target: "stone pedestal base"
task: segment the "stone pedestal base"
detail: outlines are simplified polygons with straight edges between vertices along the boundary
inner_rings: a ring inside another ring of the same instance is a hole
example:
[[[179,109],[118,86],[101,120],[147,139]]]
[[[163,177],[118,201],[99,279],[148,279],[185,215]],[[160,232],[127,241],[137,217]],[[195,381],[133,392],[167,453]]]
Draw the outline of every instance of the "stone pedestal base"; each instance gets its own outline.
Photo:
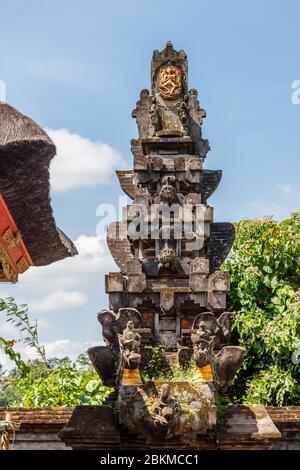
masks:
[[[103,406],[86,406],[78,407],[74,410],[70,419],[60,434],[60,437],[66,445],[74,450],[97,450],[106,451],[129,450],[144,450],[159,449],[182,450],[186,449],[199,450],[265,450],[270,448],[276,440],[280,439],[281,435],[264,407],[259,405],[244,406],[240,405],[234,405],[229,409],[227,417],[221,429],[217,429],[208,435],[197,436],[188,443],[178,438],[157,442],[147,440],[140,435],[132,435],[121,429],[114,414],[113,408],[104,404]]]

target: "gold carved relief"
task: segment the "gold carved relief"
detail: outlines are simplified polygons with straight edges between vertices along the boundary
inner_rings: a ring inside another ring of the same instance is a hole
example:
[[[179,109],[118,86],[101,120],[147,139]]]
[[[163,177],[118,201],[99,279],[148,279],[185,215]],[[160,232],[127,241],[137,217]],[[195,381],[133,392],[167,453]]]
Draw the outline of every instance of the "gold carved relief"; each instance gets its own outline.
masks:
[[[179,95],[181,91],[182,87],[181,78],[181,71],[178,67],[172,66],[166,66],[161,69],[159,73],[159,91],[162,98],[167,100],[170,99],[176,99]]]
[[[0,246],[0,281],[17,282],[18,278],[18,275],[11,262],[5,250]]]

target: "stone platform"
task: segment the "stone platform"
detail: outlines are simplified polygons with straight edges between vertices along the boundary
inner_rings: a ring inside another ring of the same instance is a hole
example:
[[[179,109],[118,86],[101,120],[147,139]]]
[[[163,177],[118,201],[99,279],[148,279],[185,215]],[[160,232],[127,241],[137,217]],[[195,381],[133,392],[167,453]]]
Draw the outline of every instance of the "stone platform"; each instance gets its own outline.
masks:
[[[234,405],[229,409],[227,417],[221,427],[206,435],[196,435],[187,442],[178,438],[165,440],[162,444],[161,440],[145,440],[139,435],[131,435],[119,428],[113,409],[108,406],[85,406],[76,408],[69,421],[60,434],[60,438],[70,447],[76,450],[101,450],[105,451],[122,450],[150,450],[154,449],[199,450],[265,450],[270,448],[282,435],[275,425],[264,407],[259,405],[242,406]]]
[[[96,433],[106,439],[102,442],[107,446],[106,450],[120,449],[118,442],[122,433],[117,432],[111,409],[106,413],[101,406],[96,407],[86,406],[77,409],[63,408],[48,408],[38,409],[16,408],[0,408],[0,420],[4,419],[6,411],[10,412],[14,420],[19,422],[20,426],[11,449],[16,450],[71,450],[71,446],[65,445],[72,441],[75,445],[75,434],[85,440],[86,449],[92,448],[94,437]],[[236,450],[259,449],[261,444],[257,438],[255,445],[250,445],[247,435],[255,433],[252,420],[245,420],[238,411],[229,418],[229,429],[226,423],[224,427],[224,431],[220,430],[218,438],[202,437],[202,445],[199,449],[219,450],[224,449]],[[300,450],[300,407],[294,406],[290,407],[266,407],[265,409],[276,427],[281,433],[281,437],[274,439],[268,439],[267,448],[271,450]],[[145,449],[140,441],[132,439],[131,449]],[[110,424],[109,431],[104,437],[103,421],[107,419]],[[81,428],[75,426],[79,420],[85,419],[85,435]],[[177,449],[175,442],[168,442],[169,448]],[[242,425],[244,433],[239,433],[239,439],[234,429],[239,430]],[[112,443],[112,435],[117,439]],[[241,408],[237,405],[236,412]],[[96,422],[98,428],[94,428]]]

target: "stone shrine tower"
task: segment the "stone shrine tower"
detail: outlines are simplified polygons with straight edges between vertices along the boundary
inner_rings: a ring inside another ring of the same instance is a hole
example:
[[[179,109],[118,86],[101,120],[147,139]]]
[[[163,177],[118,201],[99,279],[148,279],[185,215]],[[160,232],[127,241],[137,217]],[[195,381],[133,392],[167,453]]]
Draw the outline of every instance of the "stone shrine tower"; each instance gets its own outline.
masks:
[[[183,344],[189,342],[190,332],[199,313],[210,311],[219,316],[226,308],[226,294],[229,288],[229,275],[219,270],[231,247],[234,239],[234,225],[227,223],[213,223],[213,209],[207,202],[220,182],[222,174],[221,170],[207,170],[202,167],[210,145],[202,137],[202,121],[206,114],[204,109],[200,108],[196,89],[188,90],[188,61],[184,51],[176,52],[169,41],[162,52],[154,51],[151,67],[151,93],[143,89],[132,116],[136,119],[139,135],[138,139],[131,142],[133,157],[133,170],[117,172],[122,189],[133,201],[124,215],[124,221],[113,224],[108,230],[108,243],[111,253],[120,269],[120,273],[109,273],[106,278],[106,290],[109,295],[110,308],[117,312],[120,308],[137,308],[141,314],[141,327],[147,330],[152,340],[175,340]],[[135,228],[140,221],[142,226],[139,233]]]
[[[202,122],[206,114],[199,104],[197,90],[188,88],[188,64],[186,52],[175,50],[169,41],[163,51],[154,51],[151,66],[151,92],[143,89],[132,115],[137,121],[138,138],[131,141],[134,169],[117,171],[121,187],[133,202],[124,209],[123,220],[109,225],[107,238],[109,249],[120,271],[106,274],[106,291],[109,295],[109,307],[98,314],[105,345],[88,349],[89,356],[104,385],[115,387],[108,401],[102,406],[75,410],[74,415],[62,433],[63,439],[75,448],[132,448],[130,436],[135,435],[136,448],[142,445],[152,449],[156,446],[205,448],[203,438],[216,423],[216,393],[224,395],[243,359],[244,348],[230,345],[230,331],[235,315],[226,311],[226,295],[229,289],[229,274],[219,269],[234,242],[234,226],[228,223],[213,222],[213,208],[207,203],[221,180],[222,171],[204,169],[204,162],[209,149],[208,141],[202,138]],[[269,426],[269,439],[278,438],[278,433],[263,407],[259,407],[261,420]],[[248,408],[246,417],[243,409],[243,419],[250,419],[259,431],[259,418]],[[92,420],[97,437],[84,427],[84,419]],[[156,374],[149,374],[149,365],[156,366]],[[257,435],[263,448],[262,429]],[[111,406],[116,410],[113,416]]]

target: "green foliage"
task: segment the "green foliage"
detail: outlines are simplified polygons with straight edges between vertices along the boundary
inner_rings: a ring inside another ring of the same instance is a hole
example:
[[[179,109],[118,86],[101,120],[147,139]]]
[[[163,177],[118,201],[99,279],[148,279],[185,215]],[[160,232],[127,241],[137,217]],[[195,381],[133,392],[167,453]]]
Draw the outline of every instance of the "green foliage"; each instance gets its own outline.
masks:
[[[175,363],[171,369],[166,361],[165,356],[167,349],[166,345],[162,341],[153,347],[149,347],[151,350],[151,356],[147,363],[143,369],[143,376],[146,381],[150,380],[169,381],[189,381],[192,385],[194,382],[194,371],[193,367],[194,365],[192,361],[189,361],[184,367],[176,364]]]
[[[107,390],[102,384],[97,375],[83,374],[70,364],[66,364],[49,370],[43,367],[41,364],[37,364],[38,374],[35,367],[32,367],[30,373],[25,376],[15,379],[13,382],[16,398],[13,406],[35,407],[56,406],[65,406],[72,407],[85,404],[93,404],[91,405],[101,404],[107,394]]]
[[[215,396],[215,405],[217,408],[217,412],[216,414],[217,418],[217,422],[209,432],[210,437],[216,439],[219,431],[224,429],[230,408],[231,404],[230,401],[227,396],[219,392],[217,392]]]
[[[229,271],[231,278],[231,287],[228,299],[228,309],[238,311],[239,313],[233,329],[236,339],[247,351],[243,364],[230,391],[235,402],[260,403],[268,405],[284,405],[299,404],[300,394],[300,368],[296,357],[300,350],[300,213],[295,213],[288,219],[278,224],[271,219],[251,220],[244,220],[236,224],[236,237],[232,252],[223,268]]]
[[[166,346],[162,342],[153,347],[150,347],[151,351],[150,358],[147,362],[147,363],[143,369],[143,371],[145,375],[148,379],[153,379],[159,377],[162,373],[164,365],[164,354],[166,350]]]
[[[78,405],[89,404],[93,405],[101,404],[105,397],[110,393],[111,389],[103,386],[102,382],[95,373],[87,355],[81,353],[74,365],[68,356],[61,359],[55,358],[47,358],[44,346],[39,343],[37,322],[30,322],[26,306],[18,307],[12,298],[0,300],[0,310],[6,314],[7,321],[14,325],[21,335],[19,342],[28,345],[36,351],[38,359],[25,362],[14,348],[16,340],[6,340],[0,336],[0,346],[6,355],[14,362],[16,367],[8,372],[3,371],[3,367],[0,367],[0,406],[34,407],[57,406],[64,406],[73,407]]]
[[[215,404],[217,408],[217,417],[216,430],[221,429],[224,427],[230,406],[230,402],[228,399],[228,397],[218,392],[215,396]]]
[[[45,350],[44,346],[40,345],[38,336],[37,323],[36,321],[30,323],[28,316],[28,310],[26,305],[21,305],[19,308],[12,297],[5,299],[0,299],[0,311],[6,311],[6,321],[17,327],[22,336],[22,342],[30,347],[35,349],[42,361],[46,363],[46,359]]]
[[[260,371],[258,375],[253,378],[248,384],[245,397],[245,402],[250,403],[259,403],[264,405],[275,404],[299,403],[299,386],[297,380],[293,374],[291,369],[282,369],[276,365],[272,365],[270,368]]]
[[[5,340],[4,338],[0,337],[0,347],[3,351],[16,365],[21,373],[24,374],[29,370],[27,365],[26,364],[21,358],[21,357],[20,353],[16,352],[13,348],[14,343],[13,340]]]
[[[162,380],[171,381],[187,381],[193,385],[195,381],[194,372],[194,368],[192,364],[189,364],[184,367],[178,365],[173,367],[171,371],[167,372],[163,375]]]
[[[299,404],[300,396],[300,221],[300,213],[295,213],[288,219],[278,224],[270,218],[255,220],[244,220],[236,224],[236,236],[233,249],[223,268],[229,271],[231,278],[231,288],[228,300],[228,309],[239,312],[233,328],[233,340],[246,348],[246,356],[229,392],[232,400],[237,403],[259,403],[267,405],[288,405]],[[20,331],[21,341],[36,350],[39,360],[26,362],[14,348],[15,341],[0,337],[0,346],[15,364],[16,368],[6,374],[0,367],[0,406],[75,406],[79,404],[93,404],[100,403],[109,391],[96,376],[86,356],[81,354],[76,364],[72,364],[69,358],[59,359],[46,357],[44,348],[39,342],[37,324],[29,320],[26,306],[18,307],[12,298],[0,301],[0,311],[6,314],[6,319]],[[153,348],[152,357],[145,366],[144,373],[148,379],[175,380],[190,380],[191,370],[175,368],[170,374],[164,367],[165,345],[159,344]],[[217,407],[226,409],[226,404],[222,403]]]
[[[29,373],[21,375],[16,368],[8,374],[4,374],[0,379],[0,383],[2,387],[0,394],[0,406],[42,407],[49,406],[64,406],[73,407],[78,405],[89,404],[94,405],[101,404],[103,400],[109,393],[110,389],[103,386],[97,375],[89,370],[78,370],[75,364],[72,364],[69,358],[64,358],[63,360],[57,359],[51,360],[52,365],[47,367],[42,361],[38,360],[28,362]]]

